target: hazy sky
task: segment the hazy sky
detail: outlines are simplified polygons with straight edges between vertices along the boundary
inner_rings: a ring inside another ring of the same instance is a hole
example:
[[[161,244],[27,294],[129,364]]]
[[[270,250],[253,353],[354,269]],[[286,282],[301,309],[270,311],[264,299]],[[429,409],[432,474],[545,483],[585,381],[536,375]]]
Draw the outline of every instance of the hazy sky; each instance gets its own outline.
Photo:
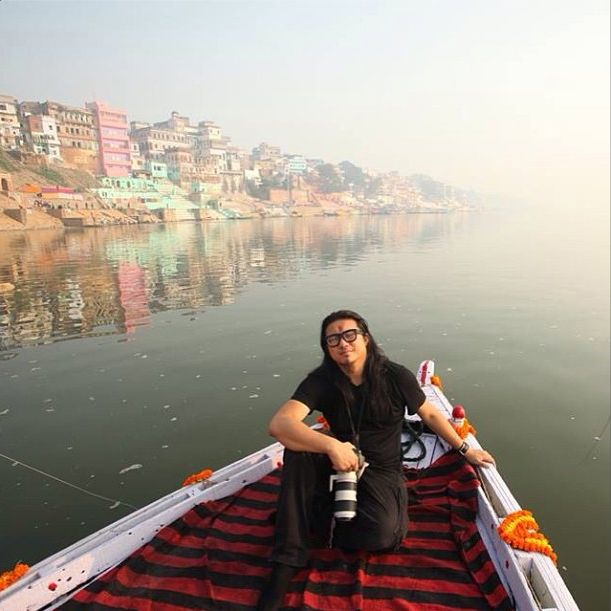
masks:
[[[160,121],[174,109],[196,121],[215,119],[238,146],[248,149],[264,140],[285,150],[338,162],[346,158],[362,166],[404,173],[424,173],[453,184],[525,198],[535,203],[568,204],[608,209],[609,173],[609,0],[428,0],[380,1],[188,2],[86,1],[72,2],[0,0],[0,92],[25,100],[55,100],[78,106],[94,97],[127,110],[130,120]]]

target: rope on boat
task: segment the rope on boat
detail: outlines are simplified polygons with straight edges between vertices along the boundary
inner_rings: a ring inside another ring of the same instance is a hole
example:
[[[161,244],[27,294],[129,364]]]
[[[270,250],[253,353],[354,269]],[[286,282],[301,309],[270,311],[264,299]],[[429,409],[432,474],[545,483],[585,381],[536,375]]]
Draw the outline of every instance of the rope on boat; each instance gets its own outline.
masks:
[[[426,454],[426,447],[421,438],[424,428],[424,424],[420,421],[410,422],[404,419],[402,425],[402,430],[408,434],[408,438],[403,442],[401,444],[401,457],[403,461],[416,462],[420,461]],[[418,455],[412,458],[407,458],[410,450],[415,443],[420,449],[420,451]]]
[[[110,508],[117,508],[120,504],[135,510],[139,508],[137,507],[125,502],[98,494],[85,489],[79,486],[64,480],[23,462],[0,453],[0,457],[5,459],[13,464],[17,464],[30,470],[68,486],[93,497],[107,501],[111,501],[113,504]]]

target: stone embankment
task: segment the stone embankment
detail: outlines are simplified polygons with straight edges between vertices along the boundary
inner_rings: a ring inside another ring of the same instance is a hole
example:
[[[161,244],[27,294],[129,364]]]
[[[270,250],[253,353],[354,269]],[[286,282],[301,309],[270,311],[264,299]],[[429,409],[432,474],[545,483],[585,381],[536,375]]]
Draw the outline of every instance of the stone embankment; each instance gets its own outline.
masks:
[[[7,209],[0,212],[0,231],[20,230],[31,229],[48,229],[61,228],[64,226],[61,220],[54,218],[42,211],[31,209]]]
[[[33,155],[12,155],[0,148],[0,231],[15,231],[37,229],[60,229],[64,227],[85,227],[127,224],[160,222],[160,219],[147,210],[130,210],[128,214],[122,211],[105,207],[104,202],[88,189],[101,186],[96,178],[85,171],[70,168],[55,164],[50,165],[39,156]],[[44,184],[58,187],[58,191],[67,187],[71,194],[66,196],[64,202],[62,193],[54,193],[46,196],[39,192],[45,190]]]
[[[118,210],[53,210],[45,211],[34,208],[26,209],[8,209],[0,210],[0,231],[12,231],[42,229],[60,229],[64,227],[95,227],[113,225],[121,225],[145,223],[158,223],[162,221],[150,212],[139,212],[137,216],[130,216]]]

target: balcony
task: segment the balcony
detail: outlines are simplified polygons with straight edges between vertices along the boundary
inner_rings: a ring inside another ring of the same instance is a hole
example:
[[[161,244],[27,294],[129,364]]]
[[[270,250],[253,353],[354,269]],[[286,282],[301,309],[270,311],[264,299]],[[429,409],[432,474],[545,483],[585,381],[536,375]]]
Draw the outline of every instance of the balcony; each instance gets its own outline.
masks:
[[[108,119],[99,119],[99,128],[102,129],[106,127],[108,128],[117,129],[128,130],[129,126],[127,121],[114,120]]]
[[[120,140],[112,140],[104,137],[101,144],[101,149],[109,151],[130,152],[130,148],[124,141]]]

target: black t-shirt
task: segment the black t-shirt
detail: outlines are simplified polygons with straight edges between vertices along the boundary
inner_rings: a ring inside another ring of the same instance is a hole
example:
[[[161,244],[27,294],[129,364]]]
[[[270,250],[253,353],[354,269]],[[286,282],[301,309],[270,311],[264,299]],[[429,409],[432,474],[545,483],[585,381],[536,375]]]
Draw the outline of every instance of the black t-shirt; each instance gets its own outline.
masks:
[[[308,375],[299,385],[291,398],[303,403],[312,410],[321,411],[328,423],[332,432],[339,440],[355,442],[354,432],[358,431],[360,449],[371,467],[385,470],[389,469],[396,470],[401,467],[400,450],[401,427],[406,407],[409,414],[415,414],[426,399],[413,373],[401,365],[388,361],[383,368],[389,400],[377,404],[371,401],[364,389],[364,385],[358,386],[350,385],[353,397],[348,407],[340,390],[321,367]]]

